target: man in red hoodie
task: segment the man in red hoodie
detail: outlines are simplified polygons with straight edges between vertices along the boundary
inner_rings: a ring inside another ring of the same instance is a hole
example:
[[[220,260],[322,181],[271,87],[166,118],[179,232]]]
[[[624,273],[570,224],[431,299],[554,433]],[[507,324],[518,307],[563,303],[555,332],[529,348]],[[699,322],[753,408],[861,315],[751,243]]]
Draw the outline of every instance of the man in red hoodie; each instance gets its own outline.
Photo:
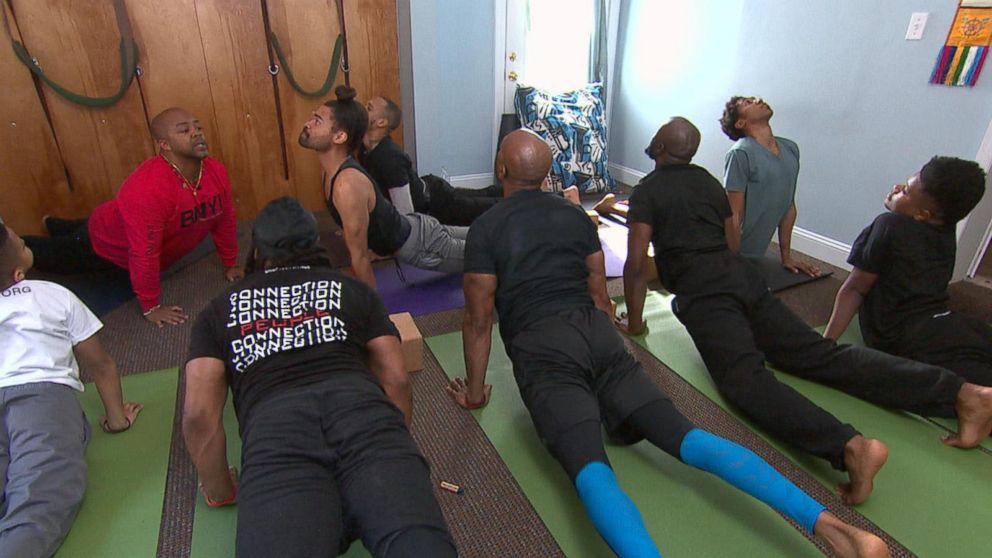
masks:
[[[236,266],[237,254],[236,219],[229,178],[223,164],[208,156],[208,148],[200,122],[185,109],[170,108],[157,115],[151,122],[151,131],[160,154],[142,162],[124,182],[115,198],[97,207],[88,219],[68,220],[46,217],[45,221],[50,237],[24,237],[35,254],[37,270],[68,273],[122,269],[127,271],[145,318],[159,327],[184,323],[187,315],[181,306],[160,304],[160,271],[168,268],[196,247],[207,235],[211,234],[228,281],[235,281],[243,277],[243,271]]]

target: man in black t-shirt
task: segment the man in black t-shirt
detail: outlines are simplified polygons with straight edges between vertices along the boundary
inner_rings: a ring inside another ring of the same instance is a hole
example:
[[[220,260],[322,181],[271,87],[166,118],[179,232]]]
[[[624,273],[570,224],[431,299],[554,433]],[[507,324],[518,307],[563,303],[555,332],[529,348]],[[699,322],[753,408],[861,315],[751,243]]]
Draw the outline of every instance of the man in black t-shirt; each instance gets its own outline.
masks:
[[[283,197],[268,204],[257,217],[253,232],[252,273],[202,310],[194,327],[185,375],[184,433],[187,447],[198,472],[206,501],[211,507],[238,503],[237,556],[333,556],[359,537],[374,556],[456,556],[456,552],[430,484],[428,467],[408,431],[413,404],[397,333],[375,292],[360,282],[332,271],[318,246],[319,234],[314,217],[291,198]],[[242,438],[242,470],[239,487],[228,467],[222,413],[230,385]]]
[[[643,313],[646,285],[644,275],[648,245],[653,242],[658,273],[665,288],[676,295],[671,309],[687,329],[720,393],[763,429],[806,452],[829,461],[837,470],[848,471],[849,481],[838,486],[841,498],[848,504],[858,504],[869,498],[874,478],[889,456],[883,442],[866,438],[777,379],[765,365],[766,360],[784,372],[812,380],[875,403],[924,415],[959,418],[959,433],[945,438],[945,443],[961,447],[977,446],[992,428],[992,389],[976,386],[942,368],[909,361],[866,348],[837,344],[820,336],[770,293],[758,269],[734,252],[739,246],[739,229],[733,225],[732,211],[719,184],[706,170],[691,164],[700,140],[698,129],[686,119],[675,118],[661,127],[646,151],[657,167],[635,189],[630,201],[628,258],[623,272],[628,315],[619,325],[635,336],[644,330]]]
[[[497,157],[496,169],[508,198],[474,222],[467,238],[465,276],[466,313],[463,332],[467,379],[454,378],[447,389],[452,398],[465,409],[479,408],[488,402],[492,386],[485,385],[494,308],[498,309],[500,330],[521,396],[541,438],[572,480],[593,525],[618,556],[654,556],[659,554],[637,510],[618,484],[602,444],[601,421],[611,434],[630,443],[644,438],[685,463],[716,475],[771,506],[825,540],[841,556],[889,556],[883,540],[840,521],[748,449],[698,428],[678,411],[629,354],[609,315],[612,310],[606,289],[604,258],[595,227],[581,208],[559,196],[539,190],[551,166],[551,151],[538,135],[520,129],[506,136]]]
[[[402,115],[400,108],[392,100],[382,97],[374,97],[365,104],[369,119],[369,125],[363,141],[363,148],[360,154],[360,162],[402,215],[416,212],[432,215],[444,224],[456,226],[468,226],[479,216],[502,199],[502,193],[494,186],[478,190],[453,187],[440,177],[429,175],[421,179],[410,158],[389,136],[401,123]]]
[[[935,157],[905,183],[894,186],[884,203],[889,212],[879,216],[863,230],[853,245],[848,261],[854,268],[837,294],[833,314],[824,335],[836,340],[847,327],[854,314],[858,312],[862,333],[868,346],[894,354],[947,368],[973,383],[992,386],[992,327],[977,319],[947,310],[947,286],[952,277],[956,254],[955,225],[977,205],[985,191],[986,174],[977,163],[950,157]]]

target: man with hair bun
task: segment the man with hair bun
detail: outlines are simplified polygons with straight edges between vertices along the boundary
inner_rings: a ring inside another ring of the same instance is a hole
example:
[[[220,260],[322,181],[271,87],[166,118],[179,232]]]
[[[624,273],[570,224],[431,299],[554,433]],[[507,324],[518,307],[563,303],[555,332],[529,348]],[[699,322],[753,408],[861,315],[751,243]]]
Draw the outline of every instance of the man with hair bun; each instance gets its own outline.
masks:
[[[358,537],[374,557],[453,557],[457,554],[431,487],[429,468],[408,430],[412,416],[412,390],[405,370],[398,334],[376,293],[363,283],[334,271],[320,246],[315,218],[292,198],[284,197],[266,204],[254,223],[249,276],[214,299],[199,315],[193,329],[185,375],[183,426],[186,445],[200,477],[203,494],[209,506],[238,505],[236,552],[237,557],[335,556]],[[242,443],[241,477],[228,467],[223,417],[228,388],[233,397]]]
[[[353,157],[361,145],[369,124],[367,110],[355,100],[356,90],[342,85],[335,89],[336,98],[316,108],[300,133],[299,142],[301,146],[316,151],[326,176],[322,189],[326,205],[332,217],[342,230],[354,275],[374,289],[376,284],[371,265],[370,250],[381,256],[394,256],[399,260],[418,268],[452,273],[462,271],[464,263],[464,249],[467,227],[444,226],[434,217],[418,213],[401,214],[376,186],[366,171]]]

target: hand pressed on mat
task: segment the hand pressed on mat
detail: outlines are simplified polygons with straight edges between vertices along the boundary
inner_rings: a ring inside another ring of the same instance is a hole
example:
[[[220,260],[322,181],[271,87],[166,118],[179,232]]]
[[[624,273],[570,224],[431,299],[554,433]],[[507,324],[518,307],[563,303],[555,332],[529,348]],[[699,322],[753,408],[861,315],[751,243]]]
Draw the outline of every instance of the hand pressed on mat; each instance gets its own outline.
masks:
[[[224,269],[224,275],[225,279],[229,282],[235,282],[239,280],[244,278],[244,272],[243,268],[236,266]]]
[[[473,399],[470,395],[470,390],[464,379],[459,377],[453,379],[446,388],[446,393],[458,404],[462,407],[469,410],[477,409],[483,407],[488,404],[491,396],[492,388],[492,384],[484,384],[482,397],[477,402],[473,403]]]
[[[782,258],[782,266],[786,269],[793,273],[803,273],[812,277],[819,277],[821,273],[820,269],[814,265],[808,262],[790,257]]]
[[[213,507],[221,507],[235,504],[237,495],[237,468],[231,465],[228,469],[228,481],[227,486],[220,486],[207,488],[201,480],[198,488],[203,495],[208,506]]]
[[[614,317],[614,325],[623,333],[630,336],[639,336],[644,334],[648,330],[645,322],[641,321],[640,325],[633,328],[631,328],[629,318],[626,312],[621,312],[619,315]]]
[[[164,306],[160,305],[144,313],[144,318],[160,328],[167,324],[170,325],[179,325],[185,322],[189,317],[181,306]]]
[[[123,420],[113,421],[109,415],[103,415],[100,419],[99,423],[103,431],[111,434],[115,434],[123,432],[127,430],[132,426],[143,407],[140,403],[131,401],[123,404]]]

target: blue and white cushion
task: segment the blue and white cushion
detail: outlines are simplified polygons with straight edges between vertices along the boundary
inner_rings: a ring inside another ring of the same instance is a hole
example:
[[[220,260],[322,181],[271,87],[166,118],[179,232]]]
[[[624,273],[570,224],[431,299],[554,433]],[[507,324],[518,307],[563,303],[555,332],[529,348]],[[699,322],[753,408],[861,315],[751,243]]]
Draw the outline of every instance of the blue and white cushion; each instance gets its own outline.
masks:
[[[553,160],[549,181],[554,192],[576,185],[581,192],[596,193],[609,192],[615,190],[615,183],[608,170],[607,137],[601,84],[591,84],[582,89],[555,95],[530,86],[518,85],[515,96],[515,108],[523,126],[539,134],[551,148]]]

